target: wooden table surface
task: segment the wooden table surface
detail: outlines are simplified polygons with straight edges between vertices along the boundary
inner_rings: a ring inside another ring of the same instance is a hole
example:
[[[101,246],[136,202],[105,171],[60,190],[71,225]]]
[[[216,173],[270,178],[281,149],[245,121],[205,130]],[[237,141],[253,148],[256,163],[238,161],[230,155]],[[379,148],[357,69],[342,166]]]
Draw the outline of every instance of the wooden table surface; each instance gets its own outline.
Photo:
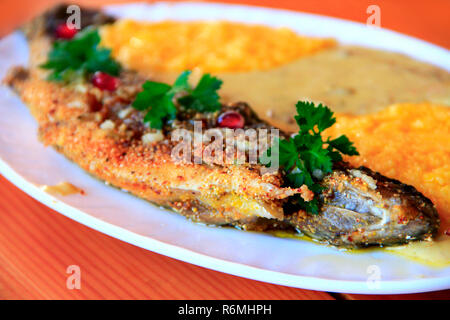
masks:
[[[0,299],[383,299],[450,299],[450,290],[423,294],[378,296],[338,294],[298,289],[264,283],[225,274],[178,261],[128,244],[98,232],[65,217],[34,200],[0,176]],[[410,1],[379,0],[375,1],[353,0],[332,1],[328,0],[317,1],[313,0],[292,1],[284,0],[240,0],[225,1],[220,2],[250,4],[296,10],[327,15],[361,22],[365,22],[368,16],[366,10],[369,5],[376,4],[381,8],[381,23],[383,27],[409,34],[448,48],[450,47],[450,20],[448,16],[450,0]],[[37,13],[60,1],[56,0],[2,0],[0,4],[0,35],[4,35]],[[68,290],[66,284],[68,275],[65,270],[71,265],[79,265],[81,272],[81,289]],[[125,1],[72,1],[84,5],[102,4]]]

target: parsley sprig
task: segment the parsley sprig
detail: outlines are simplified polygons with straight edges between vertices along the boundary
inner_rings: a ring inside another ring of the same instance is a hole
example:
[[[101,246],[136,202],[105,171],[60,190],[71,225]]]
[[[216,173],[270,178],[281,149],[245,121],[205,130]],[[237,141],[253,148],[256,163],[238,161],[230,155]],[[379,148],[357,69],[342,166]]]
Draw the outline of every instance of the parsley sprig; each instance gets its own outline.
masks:
[[[297,112],[295,119],[300,129],[298,133],[292,138],[288,140],[280,139],[274,142],[279,144],[279,161],[280,165],[287,173],[286,177],[289,184],[294,187],[300,187],[305,184],[312,191],[317,194],[321,192],[323,188],[319,183],[323,176],[331,172],[333,164],[342,160],[342,154],[351,155],[359,155],[356,149],[346,136],[342,135],[335,139],[328,138],[324,141],[322,137],[322,132],[333,125],[336,121],[332,111],[327,107],[320,104],[316,106],[311,102],[307,102],[299,101],[296,106]],[[299,195],[295,200],[300,208],[316,215],[319,209],[317,195],[312,201],[306,202]]]
[[[81,79],[86,79],[89,75],[99,71],[107,73],[114,76],[118,75],[121,69],[120,64],[111,58],[111,50],[106,48],[99,47],[100,37],[97,29],[87,28],[80,32],[72,40],[58,40],[53,43],[52,49],[49,53],[47,62],[41,65],[42,68],[52,70],[48,77],[48,80],[60,82],[70,82]]]
[[[149,123],[152,128],[161,129],[166,121],[176,119],[177,109],[176,104],[186,109],[191,109],[200,112],[214,112],[220,109],[221,105],[219,101],[220,98],[217,91],[221,88],[222,81],[208,74],[204,74],[194,88],[188,82],[191,71],[184,71],[175,81],[172,86],[164,83],[151,81],[147,81],[142,85],[143,90],[138,93],[132,105],[136,110],[145,111],[144,122]]]

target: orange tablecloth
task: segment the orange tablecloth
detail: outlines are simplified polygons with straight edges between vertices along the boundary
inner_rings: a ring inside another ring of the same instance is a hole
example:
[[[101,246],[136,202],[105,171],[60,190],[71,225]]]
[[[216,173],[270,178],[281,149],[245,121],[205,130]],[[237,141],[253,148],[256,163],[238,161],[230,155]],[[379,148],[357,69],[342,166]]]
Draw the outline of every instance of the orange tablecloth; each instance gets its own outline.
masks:
[[[149,299],[359,299],[377,298],[381,296],[341,295],[284,287],[241,278],[201,268],[147,251],[117,240],[86,227],[59,214],[32,199],[0,176],[0,299],[103,299],[126,298]],[[277,0],[233,0],[221,2],[242,3],[305,11],[365,22],[367,18],[366,7],[371,4],[380,5],[382,26],[418,37],[445,47],[450,48],[450,22],[448,15],[450,4],[449,0],[407,1],[379,0],[375,2],[361,0],[321,1],[309,0],[297,1]],[[61,1],[53,0],[5,0],[0,3],[0,36],[8,33],[21,23],[50,5]],[[79,265],[81,270],[82,286],[80,290],[68,290],[66,286],[66,270],[69,265]],[[426,294],[380,297],[390,299],[403,298],[450,298],[450,290]],[[124,1],[73,1],[85,5],[120,2]]]

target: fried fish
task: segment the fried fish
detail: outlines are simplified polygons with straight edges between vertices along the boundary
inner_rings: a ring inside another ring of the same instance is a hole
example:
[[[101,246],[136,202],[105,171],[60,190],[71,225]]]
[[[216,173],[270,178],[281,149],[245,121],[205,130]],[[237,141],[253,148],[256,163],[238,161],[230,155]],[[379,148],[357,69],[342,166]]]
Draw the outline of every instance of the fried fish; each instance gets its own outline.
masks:
[[[39,124],[39,138],[45,144],[53,147],[91,174],[119,188],[127,190],[137,196],[157,204],[168,207],[195,221],[216,225],[229,225],[248,230],[264,231],[273,230],[286,230],[303,233],[317,240],[344,247],[361,247],[373,245],[393,245],[421,239],[431,239],[439,228],[439,217],[433,204],[413,187],[385,177],[366,168],[352,168],[343,162],[335,165],[333,172],[322,179],[323,191],[319,198],[320,213],[314,215],[301,210],[291,210],[290,201],[297,194],[307,200],[311,196],[308,188],[289,188],[282,170],[263,173],[259,164],[247,164],[185,163],[174,161],[172,152],[175,145],[171,138],[174,130],[182,128],[191,132],[193,120],[201,120],[205,129],[217,128],[217,118],[229,111],[241,113],[245,122],[244,128],[272,128],[269,124],[260,120],[247,104],[241,103],[223,105],[220,111],[213,113],[181,114],[173,121],[165,125],[162,131],[155,131],[144,124],[142,113],[130,106],[146,79],[134,71],[124,70],[119,75],[120,86],[115,91],[101,90],[87,82],[66,85],[47,81],[43,70],[38,67],[44,60],[54,39],[52,35],[62,12],[59,8],[31,22],[24,29],[28,37],[30,48],[30,67],[14,67],[4,81],[19,95]],[[84,25],[107,23],[113,19],[91,11],[84,18]]]

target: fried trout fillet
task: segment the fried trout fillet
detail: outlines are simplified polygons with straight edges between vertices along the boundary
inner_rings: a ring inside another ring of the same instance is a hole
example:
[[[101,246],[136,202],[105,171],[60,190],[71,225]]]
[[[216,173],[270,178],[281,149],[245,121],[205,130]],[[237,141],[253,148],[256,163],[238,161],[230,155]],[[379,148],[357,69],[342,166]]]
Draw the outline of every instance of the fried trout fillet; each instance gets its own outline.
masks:
[[[81,89],[74,87],[64,87],[41,79],[39,73],[19,68],[15,70],[7,80],[28,107],[39,124],[39,138],[44,144],[52,146],[90,173],[112,185],[129,191],[137,196],[158,204],[168,206],[198,221],[216,224],[232,224],[247,229],[259,229],[259,225],[250,223],[261,218],[283,220],[283,200],[301,191],[297,189],[281,187],[283,180],[279,173],[261,175],[258,169],[252,166],[223,166],[180,163],[172,159],[171,152],[173,145],[167,134],[162,140],[154,142],[148,141],[154,135],[158,135],[143,125],[139,114],[129,108],[130,99],[123,103],[124,96],[120,97],[107,94],[100,99],[104,102],[100,106],[95,94],[103,94],[93,88]],[[138,91],[139,85],[130,84],[129,90]],[[125,88],[127,81],[125,76],[120,81]]]
[[[38,67],[45,59],[53,40],[49,28],[57,23],[58,9],[35,20],[25,28],[30,44],[30,68],[17,67],[13,69],[4,81],[19,95],[39,124],[39,138],[45,144],[53,147],[94,176],[151,202],[168,207],[196,221],[218,225],[231,225],[247,230],[267,231],[271,229],[300,231],[314,238],[337,246],[354,247],[374,245],[389,245],[430,238],[435,234],[439,226],[439,217],[431,201],[411,187],[373,172],[366,168],[352,168],[345,164],[337,164],[334,171],[322,180],[324,190],[320,197],[320,211],[318,215],[313,215],[291,209],[290,200],[293,195],[300,194],[305,200],[312,196],[307,188],[294,189],[285,186],[283,172],[279,171],[262,174],[259,165],[221,165],[213,163],[181,163],[173,159],[172,152],[175,145],[171,140],[172,131],[182,128],[192,132],[192,121],[201,119],[206,129],[215,128],[219,114],[231,110],[237,111],[245,117],[246,128],[272,128],[260,120],[245,103],[225,105],[218,114],[197,114],[181,117],[166,126],[162,132],[156,132],[144,125],[141,113],[130,106],[145,79],[135,72],[123,71],[120,76],[120,87],[114,92],[102,91],[87,82],[68,85],[58,84],[45,80],[45,73]],[[89,25],[111,20],[91,11],[84,20]]]

